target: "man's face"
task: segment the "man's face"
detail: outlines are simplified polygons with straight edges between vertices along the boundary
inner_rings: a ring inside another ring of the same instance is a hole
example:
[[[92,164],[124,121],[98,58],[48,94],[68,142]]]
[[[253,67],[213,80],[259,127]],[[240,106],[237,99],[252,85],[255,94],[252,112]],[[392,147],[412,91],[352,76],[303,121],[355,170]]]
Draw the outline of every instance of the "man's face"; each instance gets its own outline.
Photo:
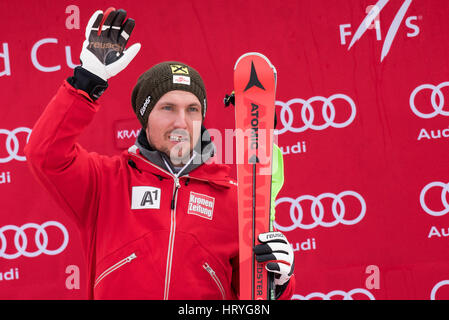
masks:
[[[202,119],[201,105],[197,97],[190,92],[178,90],[168,92],[161,97],[152,110],[149,115],[146,131],[148,141],[152,147],[169,156],[173,164],[181,166],[190,158],[191,152],[196,144],[200,136]]]

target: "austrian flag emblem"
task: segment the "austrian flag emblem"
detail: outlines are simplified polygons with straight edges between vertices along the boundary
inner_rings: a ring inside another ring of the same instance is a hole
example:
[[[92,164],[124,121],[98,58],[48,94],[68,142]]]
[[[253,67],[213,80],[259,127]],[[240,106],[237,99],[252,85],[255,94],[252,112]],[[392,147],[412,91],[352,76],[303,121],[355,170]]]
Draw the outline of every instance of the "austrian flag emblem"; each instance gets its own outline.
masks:
[[[196,215],[209,220],[212,220],[213,217],[213,213],[215,198],[205,195],[193,192],[190,192],[188,212],[186,213]]]

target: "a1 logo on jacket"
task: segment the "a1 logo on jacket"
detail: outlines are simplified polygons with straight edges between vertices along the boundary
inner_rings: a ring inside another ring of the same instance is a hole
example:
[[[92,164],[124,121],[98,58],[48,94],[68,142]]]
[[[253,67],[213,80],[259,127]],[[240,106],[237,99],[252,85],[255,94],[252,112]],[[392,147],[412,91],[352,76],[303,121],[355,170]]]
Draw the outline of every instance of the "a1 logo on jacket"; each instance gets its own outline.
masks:
[[[160,203],[161,189],[156,187],[148,186],[132,186],[132,198],[131,209],[160,209]]]

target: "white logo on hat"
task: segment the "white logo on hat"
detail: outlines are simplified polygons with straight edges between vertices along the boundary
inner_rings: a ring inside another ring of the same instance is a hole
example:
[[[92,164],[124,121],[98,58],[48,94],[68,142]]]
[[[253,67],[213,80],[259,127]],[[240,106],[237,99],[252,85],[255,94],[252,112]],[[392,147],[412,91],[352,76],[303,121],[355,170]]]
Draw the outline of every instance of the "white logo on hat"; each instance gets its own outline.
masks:
[[[190,85],[190,77],[187,76],[175,75],[173,77],[173,82],[174,84],[178,83],[181,84]]]
[[[151,96],[148,96],[145,101],[142,107],[141,106],[140,112],[141,116],[143,116],[145,112],[147,107],[151,100]]]

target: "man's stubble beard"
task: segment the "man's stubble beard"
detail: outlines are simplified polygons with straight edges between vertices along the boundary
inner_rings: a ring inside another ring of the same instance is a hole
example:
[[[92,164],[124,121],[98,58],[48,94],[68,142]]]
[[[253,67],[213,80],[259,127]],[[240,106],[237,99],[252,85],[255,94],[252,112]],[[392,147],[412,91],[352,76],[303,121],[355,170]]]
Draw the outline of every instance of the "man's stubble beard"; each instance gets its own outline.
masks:
[[[155,146],[151,140],[151,139],[147,132],[147,139],[150,146],[152,148],[164,154],[169,158],[171,163],[175,166],[182,166],[186,164],[190,159],[192,155],[193,150],[190,150],[190,146],[191,142],[189,142],[189,150],[185,152],[184,157],[183,154],[183,149],[180,145],[179,147],[175,145],[170,149],[164,146],[163,145],[160,149]]]

